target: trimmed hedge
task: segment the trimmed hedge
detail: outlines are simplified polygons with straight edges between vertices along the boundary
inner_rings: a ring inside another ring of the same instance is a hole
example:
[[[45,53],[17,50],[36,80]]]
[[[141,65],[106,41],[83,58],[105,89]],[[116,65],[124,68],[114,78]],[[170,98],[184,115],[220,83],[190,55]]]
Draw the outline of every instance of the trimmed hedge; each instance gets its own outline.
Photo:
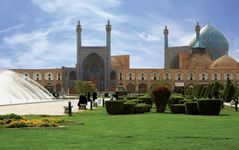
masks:
[[[172,113],[181,114],[185,114],[186,113],[185,109],[185,105],[183,104],[171,104],[170,107]]]
[[[202,115],[219,115],[221,108],[221,100],[198,100],[198,106],[199,114]]]
[[[191,102],[193,100],[185,99],[183,100],[179,100],[179,104],[185,104],[187,102]]]
[[[152,108],[153,100],[149,97],[139,97],[139,98],[142,102],[151,106]]]
[[[197,106],[197,102],[186,102],[185,105],[186,114],[194,115],[198,115],[199,114]]]
[[[168,103],[169,108],[171,104],[179,104],[179,101],[185,99],[181,96],[177,96],[179,95],[175,96],[171,96]]]
[[[135,106],[135,113],[145,113],[147,108],[145,108],[149,106],[145,106],[148,104],[138,104],[136,105]]]
[[[134,99],[132,100],[128,100],[134,102],[138,104],[143,103],[143,101],[138,99]]]
[[[134,96],[130,97],[126,97],[127,100],[131,100],[138,99],[138,97]]]
[[[134,114],[135,112],[135,106],[137,103],[136,102],[128,101],[124,103],[124,113],[127,114]]]
[[[150,111],[152,107],[152,105],[146,104],[145,107],[145,112],[150,112]]]
[[[149,112],[151,108],[151,106],[147,104],[143,103],[139,103],[129,100],[130,101],[114,100],[110,100],[112,101],[107,101],[105,102],[106,106],[107,113],[112,115],[121,114],[127,114],[142,113]]]
[[[126,101],[122,100],[110,100],[112,101],[107,101],[105,102],[107,113],[112,115],[117,114],[124,114],[124,102]]]

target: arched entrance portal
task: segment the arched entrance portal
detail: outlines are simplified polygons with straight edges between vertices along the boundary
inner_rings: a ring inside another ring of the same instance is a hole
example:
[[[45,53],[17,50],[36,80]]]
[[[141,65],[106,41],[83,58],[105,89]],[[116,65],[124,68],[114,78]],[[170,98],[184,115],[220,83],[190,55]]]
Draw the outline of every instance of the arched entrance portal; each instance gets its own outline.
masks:
[[[89,55],[83,60],[83,75],[82,79],[86,81],[91,81],[96,84],[97,88],[100,89],[104,89],[104,74],[105,70],[104,63],[103,59],[97,54],[95,53],[93,53]]]
[[[143,83],[139,84],[139,85],[138,89],[139,93],[146,93],[147,91],[147,85]]]
[[[130,83],[128,84],[127,84],[126,88],[129,93],[135,93],[135,85],[131,83]]]

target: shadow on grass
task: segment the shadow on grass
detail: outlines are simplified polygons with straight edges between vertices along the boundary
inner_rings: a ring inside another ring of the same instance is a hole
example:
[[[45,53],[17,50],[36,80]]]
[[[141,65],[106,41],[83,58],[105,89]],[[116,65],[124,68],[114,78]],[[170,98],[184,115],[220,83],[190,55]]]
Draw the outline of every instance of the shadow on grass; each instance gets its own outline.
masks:
[[[234,138],[222,137],[212,137],[198,136],[183,136],[181,137],[167,137],[165,138],[174,139],[180,139],[178,138],[187,139],[203,139],[218,140],[229,140]]]

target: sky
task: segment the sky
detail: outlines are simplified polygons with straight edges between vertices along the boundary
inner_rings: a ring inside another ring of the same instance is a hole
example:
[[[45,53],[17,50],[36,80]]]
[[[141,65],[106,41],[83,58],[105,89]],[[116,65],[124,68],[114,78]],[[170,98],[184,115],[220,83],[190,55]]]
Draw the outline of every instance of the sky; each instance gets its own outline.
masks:
[[[194,28],[198,21],[202,27],[209,24],[221,31],[225,35],[229,42],[229,55],[239,62],[239,15],[238,10],[239,2],[236,0],[10,0],[0,0],[0,69],[24,69],[59,68],[63,66],[70,67],[74,67],[76,63],[76,33],[75,28],[78,20],[80,20],[83,29],[82,34],[82,46],[102,46],[106,45],[106,35],[105,26],[109,18],[112,26],[111,37],[111,55],[130,55],[130,64],[131,68],[164,68],[164,50],[163,29],[166,24],[169,30],[169,46],[179,46],[188,45],[195,33]]]

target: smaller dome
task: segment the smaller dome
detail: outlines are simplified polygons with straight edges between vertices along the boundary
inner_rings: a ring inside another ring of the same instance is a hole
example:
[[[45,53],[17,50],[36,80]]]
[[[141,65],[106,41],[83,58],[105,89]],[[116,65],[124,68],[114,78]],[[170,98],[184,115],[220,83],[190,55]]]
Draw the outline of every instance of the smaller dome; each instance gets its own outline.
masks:
[[[210,66],[210,69],[236,69],[234,68],[238,69],[239,67],[239,65],[237,61],[231,57],[227,55],[223,55],[225,56],[222,56],[214,61]]]
[[[208,69],[210,65],[213,61],[211,59],[209,55],[205,54],[196,54],[198,55],[194,55],[191,59],[189,63],[188,69]]]

